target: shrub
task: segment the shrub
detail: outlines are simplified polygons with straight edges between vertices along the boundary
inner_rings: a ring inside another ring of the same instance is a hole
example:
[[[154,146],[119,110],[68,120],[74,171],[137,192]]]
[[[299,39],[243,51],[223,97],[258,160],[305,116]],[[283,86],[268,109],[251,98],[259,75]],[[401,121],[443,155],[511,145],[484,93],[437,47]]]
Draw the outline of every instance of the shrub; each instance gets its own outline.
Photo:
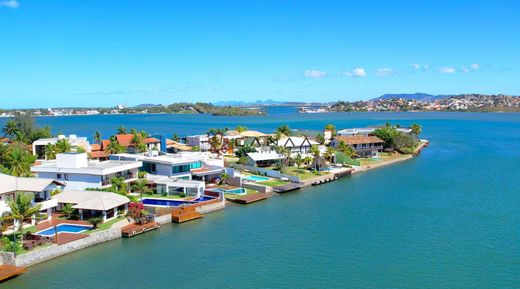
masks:
[[[92,224],[94,228],[97,228],[98,224],[102,223],[102,218],[98,217],[93,217],[86,220],[91,224]]]

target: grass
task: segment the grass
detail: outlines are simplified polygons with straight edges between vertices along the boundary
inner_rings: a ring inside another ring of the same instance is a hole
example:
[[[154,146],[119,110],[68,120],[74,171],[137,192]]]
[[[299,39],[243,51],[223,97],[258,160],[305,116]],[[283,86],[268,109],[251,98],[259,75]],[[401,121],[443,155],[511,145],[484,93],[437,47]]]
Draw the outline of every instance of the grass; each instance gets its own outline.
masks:
[[[123,216],[120,216],[116,218],[103,223],[99,224],[96,229],[90,230],[85,233],[87,234],[91,234],[97,232],[98,232],[109,229],[111,228],[114,223],[115,225],[115,223],[125,219],[127,217]]]
[[[406,156],[406,155],[401,154],[397,153],[389,153],[383,152],[378,155],[380,155],[380,159],[365,158],[359,159],[361,166],[371,165],[379,163],[391,161],[395,160],[400,159]]]
[[[302,180],[306,180],[314,178],[318,176],[325,175],[329,173],[323,172],[313,172],[306,169],[299,168],[293,167],[287,167],[285,171],[286,174],[290,175],[297,176]]]
[[[287,182],[279,180],[267,180],[269,181],[265,181],[255,182],[258,184],[266,186],[273,187],[279,186],[287,184]]]
[[[235,199],[240,198],[245,196],[254,195],[258,194],[259,192],[255,190],[250,189],[246,189],[246,194],[242,195],[230,194],[229,193],[225,194],[224,195],[226,199]]]

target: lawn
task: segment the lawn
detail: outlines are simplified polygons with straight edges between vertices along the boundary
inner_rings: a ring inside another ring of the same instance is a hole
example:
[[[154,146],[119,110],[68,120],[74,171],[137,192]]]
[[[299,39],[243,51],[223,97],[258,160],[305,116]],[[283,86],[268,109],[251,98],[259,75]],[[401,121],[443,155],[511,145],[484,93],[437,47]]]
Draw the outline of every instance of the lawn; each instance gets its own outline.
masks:
[[[380,153],[380,159],[364,158],[358,159],[360,162],[362,166],[370,165],[394,160],[404,158],[402,157],[406,156],[398,153],[389,153],[384,152]]]
[[[329,174],[326,172],[317,172],[315,173],[306,169],[293,167],[287,167],[285,173],[289,175],[297,176],[302,180],[307,180],[319,176]]]
[[[119,221],[123,220],[127,217],[123,216],[120,216],[116,218],[108,221],[104,223],[99,224],[97,228],[92,230],[87,231],[86,234],[90,234],[101,231],[106,230],[112,227],[112,225]]]
[[[267,180],[269,181],[264,181],[256,182],[256,184],[258,184],[270,187],[274,187],[284,185],[288,183],[288,182],[283,181],[279,180]]]

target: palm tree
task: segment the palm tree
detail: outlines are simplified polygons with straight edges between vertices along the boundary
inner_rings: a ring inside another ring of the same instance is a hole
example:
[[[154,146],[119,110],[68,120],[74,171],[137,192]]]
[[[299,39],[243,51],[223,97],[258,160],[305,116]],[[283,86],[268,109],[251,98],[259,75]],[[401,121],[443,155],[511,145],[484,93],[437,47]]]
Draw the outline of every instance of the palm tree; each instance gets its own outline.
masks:
[[[134,133],[130,142],[139,152],[146,152],[147,148],[145,143],[144,142],[142,135],[138,134],[139,133]]]
[[[105,149],[108,154],[116,154],[123,153],[125,150],[125,148],[118,142],[116,137],[115,136],[111,136],[109,140],[109,142]]]
[[[117,134],[119,135],[123,135],[126,134],[126,130],[124,126],[120,126],[117,130]]]
[[[312,163],[313,159],[311,156],[306,156],[303,160],[303,162],[305,166],[306,167],[307,167]]]
[[[288,125],[286,124],[285,124],[281,126],[276,129],[276,132],[278,132],[286,136],[289,136],[290,134],[290,129]]]
[[[324,130],[325,130],[331,131],[332,136],[335,136],[336,134],[336,127],[332,124],[327,124],[326,126],[325,124]]]
[[[143,193],[149,193],[151,190],[148,188],[146,179],[138,179],[137,182],[136,180],[132,186],[132,191],[140,193],[140,199],[142,199],[142,198]]]
[[[124,192],[126,193],[126,184],[123,177],[112,177],[110,180],[110,182],[114,190],[119,193]]]
[[[9,146],[0,143],[0,164],[4,163],[6,161],[9,150]]]
[[[13,147],[7,156],[7,163],[9,170],[9,174],[20,177],[21,176],[31,176],[30,167],[33,162],[34,162],[35,158],[34,156],[30,154],[25,150],[20,147]]]
[[[316,145],[312,145],[310,151],[311,155],[312,154],[314,158],[315,168],[315,170],[319,170],[319,160],[321,156],[321,153],[318,146]]]
[[[293,159],[294,163],[296,164],[298,169],[299,169],[301,165],[304,161],[304,160],[301,155],[302,154],[297,154]]]
[[[51,160],[56,159],[56,146],[51,143],[47,143],[49,144],[45,145],[45,150],[44,155],[46,160]]]
[[[220,184],[220,185],[224,185],[227,179],[228,180],[230,177],[231,176],[225,173],[223,173],[222,175],[221,173],[220,179],[221,177]]]
[[[71,152],[71,144],[65,139],[61,139],[56,142],[55,149],[56,153],[62,153]]]
[[[235,128],[235,130],[239,133],[243,133],[241,132],[247,131],[247,127],[240,125]]]
[[[176,142],[179,142],[180,139],[178,135],[174,133],[172,137],[172,140]]]
[[[334,157],[334,148],[332,147],[327,147],[327,148],[324,154],[325,159],[332,163],[332,161]]]
[[[62,207],[61,212],[67,217],[65,218],[70,218],[72,214],[73,214],[75,210],[72,206],[72,204],[66,204]]]
[[[5,136],[12,136],[16,135],[19,131],[16,121],[11,119],[12,120],[7,121],[3,129],[2,130]]]
[[[23,229],[24,221],[28,220],[34,215],[38,213],[41,209],[41,204],[34,206],[32,204],[33,197],[31,194],[21,193],[16,196],[16,199],[8,199],[7,203],[11,211],[11,214],[5,218],[14,220],[18,221],[19,225],[19,230],[21,237],[23,243]]]
[[[210,140],[209,142],[213,151],[213,152],[217,153],[218,157],[220,157],[222,145],[221,139],[216,135],[213,135]]]
[[[412,133],[413,133],[418,137],[419,135],[422,131],[422,127],[420,125],[416,124],[412,124],[411,127]]]
[[[102,136],[100,132],[98,131],[96,131],[94,135],[94,140],[96,143],[101,144],[102,142]]]
[[[132,134],[137,134],[138,133],[136,129],[134,128],[132,128],[129,133]]]

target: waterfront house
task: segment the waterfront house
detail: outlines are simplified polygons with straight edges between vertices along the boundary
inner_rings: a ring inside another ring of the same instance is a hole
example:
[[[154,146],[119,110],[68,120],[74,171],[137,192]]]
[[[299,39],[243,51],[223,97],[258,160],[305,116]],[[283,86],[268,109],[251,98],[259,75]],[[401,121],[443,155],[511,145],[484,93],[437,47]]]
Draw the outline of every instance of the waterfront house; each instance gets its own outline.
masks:
[[[166,152],[169,153],[175,153],[188,151],[192,151],[193,149],[194,148],[186,144],[176,141],[170,139],[166,139]]]
[[[249,166],[258,167],[267,167],[272,166],[278,164],[287,157],[283,156],[285,155],[280,154],[275,151],[271,150],[267,150],[263,151],[249,153],[247,154],[248,164]]]
[[[188,136],[186,137],[187,145],[193,147],[198,147],[201,151],[205,152],[210,150],[211,146],[209,142],[209,138],[208,135],[202,134],[200,135],[196,135]]]
[[[337,148],[341,141],[345,142],[345,144],[351,146],[355,151],[358,157],[378,157],[383,148],[384,141],[375,136],[355,135],[349,136],[337,136],[332,139],[331,144],[333,147]]]
[[[93,217],[99,217],[106,221],[117,217],[119,213],[124,214],[127,212],[130,199],[120,194],[110,192],[94,191],[72,190],[66,190],[53,197],[57,204],[57,209],[60,210],[65,204],[71,204],[73,209],[77,209],[81,220],[87,220]]]
[[[49,178],[64,182],[66,185],[66,189],[70,189],[81,190],[87,188],[102,188],[111,186],[110,180],[114,177],[123,178],[125,182],[134,182],[137,178],[137,171],[142,165],[142,161],[118,161],[114,160],[102,161],[89,161],[86,153],[66,153],[57,155],[55,160],[42,162],[40,165],[31,166],[31,171],[41,178]]]
[[[29,193],[34,195],[34,205],[42,205],[40,212],[46,214],[49,219],[51,216],[51,209],[56,206],[55,202],[49,200],[51,196],[51,192],[56,189],[61,187],[65,184],[53,179],[22,177],[16,177],[0,173],[0,215],[6,212],[10,212],[10,208],[7,204],[7,199],[15,199],[18,194],[25,194]],[[33,224],[35,220],[33,217]]]
[[[277,141],[277,146],[285,147],[287,149],[291,152],[291,155],[295,155],[299,154],[303,156],[306,155],[310,154],[310,152],[312,145],[319,145],[319,143],[315,141],[311,140],[306,137],[284,137]]]
[[[106,149],[110,142],[107,140],[103,140],[99,143],[96,143],[91,145],[91,150],[89,154],[90,158],[90,159],[103,161],[104,160],[108,160],[109,156],[109,154],[106,150]]]
[[[71,135],[67,136],[63,135],[58,135],[58,137],[48,138],[39,139],[33,142],[32,146],[32,150],[33,154],[39,159],[45,159],[45,147],[49,144],[55,145],[59,140],[65,140],[71,145],[71,149],[73,152],[80,148],[87,152],[91,152],[91,147],[89,142],[86,137],[79,137],[75,135]]]
[[[153,189],[155,193],[160,194],[175,195],[179,195],[183,194],[185,196],[199,197],[203,195],[205,188],[205,181],[187,180],[169,177],[158,175],[154,175],[148,174],[146,178],[149,184],[151,184]]]
[[[132,142],[132,140],[134,136],[133,134],[120,134],[115,136],[117,140],[122,146],[126,148],[127,153],[133,154],[134,153],[138,153],[138,149]],[[161,142],[158,138],[148,137],[143,139],[143,141],[146,146],[147,151],[155,150],[160,152],[161,148]]]

